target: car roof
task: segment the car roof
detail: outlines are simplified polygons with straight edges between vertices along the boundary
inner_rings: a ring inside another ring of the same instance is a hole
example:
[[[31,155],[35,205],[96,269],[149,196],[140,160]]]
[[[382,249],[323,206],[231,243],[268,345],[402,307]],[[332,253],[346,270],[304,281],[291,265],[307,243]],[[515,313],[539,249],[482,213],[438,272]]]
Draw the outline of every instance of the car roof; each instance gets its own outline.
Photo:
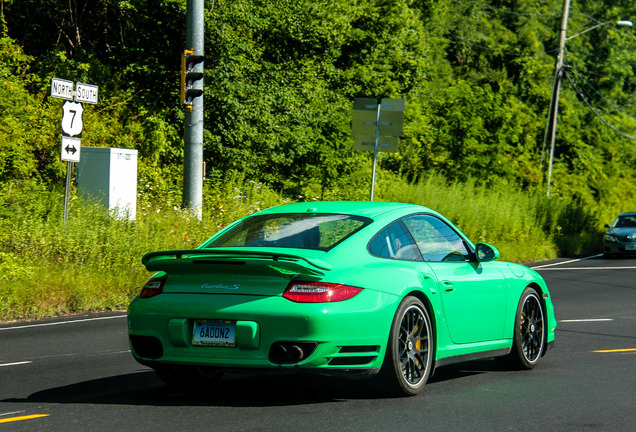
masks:
[[[314,202],[302,202],[282,205],[266,209],[257,214],[290,213],[321,213],[344,214],[373,218],[377,218],[388,213],[395,214],[407,214],[417,212],[423,212],[438,213],[428,208],[413,204],[392,202],[370,201],[318,201]]]
[[[618,215],[619,217],[622,216],[636,216],[636,212],[625,212],[627,213],[622,213]]]

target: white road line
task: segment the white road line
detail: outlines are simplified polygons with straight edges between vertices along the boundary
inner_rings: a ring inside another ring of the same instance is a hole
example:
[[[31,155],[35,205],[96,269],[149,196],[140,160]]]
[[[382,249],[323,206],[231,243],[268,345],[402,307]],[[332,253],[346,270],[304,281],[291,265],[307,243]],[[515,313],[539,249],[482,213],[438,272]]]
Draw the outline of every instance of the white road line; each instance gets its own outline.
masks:
[[[0,413],[0,417],[13,415],[17,414],[21,414],[27,412],[25,411],[16,411],[12,412]]]
[[[549,268],[535,267],[532,269],[539,269],[547,271],[556,270],[617,270],[632,269],[636,269],[636,266],[628,266],[626,267],[571,267],[553,268]]]
[[[0,364],[0,367],[13,366],[19,365],[30,364],[33,362],[31,361],[20,361],[22,362],[17,362]]]
[[[102,355],[110,355],[127,354],[132,352],[128,349],[129,350],[110,351],[105,351],[97,353],[97,354]]]
[[[592,256],[576,259],[561,262],[549,264],[533,267],[530,268],[535,269],[541,269],[543,268],[555,266],[577,262],[584,260],[596,258],[601,256],[604,254],[598,254]]]
[[[582,319],[562,320],[558,320],[559,323],[565,323],[584,322],[600,322],[615,321],[612,319],[604,318],[606,319]]]
[[[45,360],[54,358],[73,357],[77,356],[84,355],[79,353],[69,353],[67,354],[62,354],[45,356],[36,358],[35,360]],[[107,355],[113,355],[130,354],[131,351],[129,350],[122,350],[104,351],[93,354],[98,356]],[[0,363],[0,367],[21,365],[30,364],[34,361],[19,361],[21,362],[4,363]]]
[[[58,322],[35,324],[23,325],[10,327],[0,328],[0,331],[21,329],[28,328],[40,327],[60,325],[71,324],[85,322],[102,320],[106,320],[120,318],[124,318],[128,315],[115,315],[117,316],[102,317],[83,319],[63,321]]]

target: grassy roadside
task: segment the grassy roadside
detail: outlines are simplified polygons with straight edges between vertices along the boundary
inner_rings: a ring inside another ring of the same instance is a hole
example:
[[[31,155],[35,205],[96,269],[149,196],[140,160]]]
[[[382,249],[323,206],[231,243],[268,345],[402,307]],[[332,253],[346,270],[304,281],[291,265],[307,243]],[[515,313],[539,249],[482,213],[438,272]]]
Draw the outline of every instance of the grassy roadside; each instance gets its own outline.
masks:
[[[155,203],[141,195],[136,219],[132,222],[110,217],[97,205],[72,199],[68,223],[63,222],[63,194],[30,184],[12,185],[4,188],[0,198],[0,321],[31,319],[91,311],[124,310],[149,275],[141,263],[141,256],[151,250],[193,248],[226,224],[246,214],[288,201],[264,185],[246,181],[241,176],[229,176],[222,181],[206,186],[205,193],[203,222],[180,210],[168,199],[157,198]],[[489,242],[500,249],[503,261],[530,262],[598,248],[600,222],[592,213],[572,203],[530,195],[507,188],[485,188],[474,183],[448,184],[440,177],[432,176],[410,184],[400,178],[385,173],[379,178],[375,200],[410,202],[427,206],[443,213],[458,225],[472,240]],[[367,199],[367,191],[360,191],[360,199]],[[343,199],[336,195],[328,199]]]

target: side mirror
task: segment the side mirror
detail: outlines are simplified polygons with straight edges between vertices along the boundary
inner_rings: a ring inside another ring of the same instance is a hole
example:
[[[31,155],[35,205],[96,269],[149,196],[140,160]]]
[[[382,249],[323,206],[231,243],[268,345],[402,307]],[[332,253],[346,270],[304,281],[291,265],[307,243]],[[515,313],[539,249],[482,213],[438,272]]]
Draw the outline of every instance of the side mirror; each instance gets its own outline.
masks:
[[[608,229],[610,228],[610,225],[609,224],[605,224],[604,227]]]
[[[486,262],[493,261],[498,259],[500,255],[498,249],[493,246],[486,243],[477,243],[475,247],[476,247],[475,253],[478,261],[481,262]]]

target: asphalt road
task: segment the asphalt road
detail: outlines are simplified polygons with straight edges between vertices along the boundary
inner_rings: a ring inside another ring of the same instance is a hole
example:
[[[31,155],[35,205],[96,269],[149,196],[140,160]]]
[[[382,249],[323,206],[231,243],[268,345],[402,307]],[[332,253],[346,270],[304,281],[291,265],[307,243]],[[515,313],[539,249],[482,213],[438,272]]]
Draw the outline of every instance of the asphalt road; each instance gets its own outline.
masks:
[[[226,375],[216,388],[191,392],[180,392],[163,385],[150,370],[137,364],[128,352],[125,314],[93,315],[35,322],[0,325],[0,431],[292,431],[391,431],[396,430],[439,431],[636,431],[636,259],[605,260],[599,257],[581,260],[561,260],[535,267],[544,276],[550,287],[558,318],[557,344],[533,371],[502,371],[494,361],[481,361],[439,368],[421,395],[409,398],[383,398],[374,396],[364,381],[351,381],[313,376],[251,375]]]

